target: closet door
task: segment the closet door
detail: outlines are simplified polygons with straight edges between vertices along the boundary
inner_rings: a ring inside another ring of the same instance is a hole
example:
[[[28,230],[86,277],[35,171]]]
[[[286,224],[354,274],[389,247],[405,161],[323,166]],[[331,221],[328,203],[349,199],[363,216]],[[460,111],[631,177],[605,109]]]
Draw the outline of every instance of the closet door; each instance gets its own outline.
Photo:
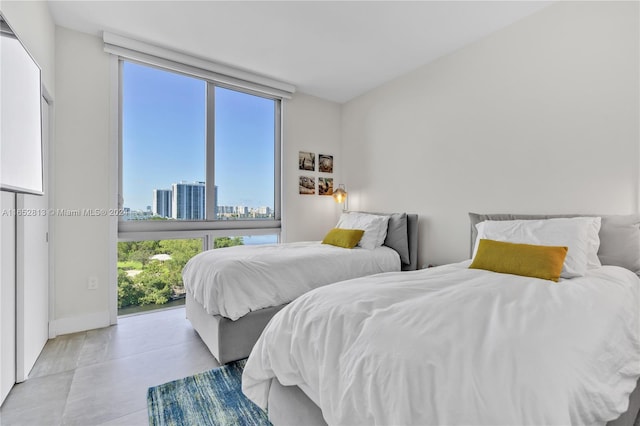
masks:
[[[16,379],[16,321],[15,286],[16,278],[15,257],[16,229],[15,215],[8,214],[0,214],[0,404],[2,403],[15,383]],[[0,192],[0,212],[14,212],[16,195],[8,192]]]
[[[27,379],[29,374],[48,339],[49,331],[49,248],[48,240],[49,206],[48,164],[49,106],[43,98],[42,104],[43,122],[43,157],[44,195],[40,196],[24,194],[17,194],[17,209],[27,214],[17,215],[17,260],[16,307],[17,311],[16,322],[16,369],[16,382],[21,382]]]

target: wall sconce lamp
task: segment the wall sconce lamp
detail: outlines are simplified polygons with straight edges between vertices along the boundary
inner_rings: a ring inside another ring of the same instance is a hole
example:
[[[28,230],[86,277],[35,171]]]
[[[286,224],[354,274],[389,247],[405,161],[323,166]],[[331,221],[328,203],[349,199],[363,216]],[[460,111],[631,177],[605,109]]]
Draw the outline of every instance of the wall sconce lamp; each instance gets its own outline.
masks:
[[[333,197],[336,203],[344,203],[343,210],[347,210],[347,198],[348,194],[346,190],[345,189],[344,184],[339,184],[337,189],[333,191]]]

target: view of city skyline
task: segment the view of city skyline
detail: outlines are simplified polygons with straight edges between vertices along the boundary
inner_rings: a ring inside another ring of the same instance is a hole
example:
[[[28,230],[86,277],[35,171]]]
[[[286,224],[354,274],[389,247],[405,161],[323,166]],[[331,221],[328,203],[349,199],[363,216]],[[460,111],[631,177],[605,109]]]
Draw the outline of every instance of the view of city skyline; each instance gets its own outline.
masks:
[[[126,206],[123,208],[128,212],[124,219],[143,219],[153,217],[183,220],[202,220],[206,218],[205,191],[205,182],[186,182],[182,181],[171,185],[170,189],[159,188],[153,190],[152,202],[143,209],[132,209]],[[215,197],[214,203],[217,219],[249,217],[271,217],[274,209],[270,206],[219,205],[217,201],[217,185],[214,191]]]
[[[174,184],[182,182],[205,182],[206,122],[206,82],[199,79],[125,61],[123,68],[123,188],[124,208],[144,212],[153,204],[153,191],[160,189],[170,190]],[[274,161],[275,109],[273,100],[219,87],[215,87],[215,180],[217,205],[274,208],[274,189],[273,168]]]

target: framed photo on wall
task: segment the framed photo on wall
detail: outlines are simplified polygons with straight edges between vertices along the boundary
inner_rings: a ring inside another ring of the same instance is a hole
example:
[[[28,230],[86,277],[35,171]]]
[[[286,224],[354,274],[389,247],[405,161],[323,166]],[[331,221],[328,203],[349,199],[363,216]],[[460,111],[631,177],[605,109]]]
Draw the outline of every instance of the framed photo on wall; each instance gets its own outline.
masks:
[[[333,155],[319,154],[319,172],[328,173],[333,173]]]
[[[299,176],[299,194],[306,195],[313,195],[316,193],[315,184],[315,177],[311,176]]]
[[[315,171],[315,153],[309,152],[299,151],[299,170]]]
[[[318,194],[321,195],[326,195],[330,196],[333,195],[333,178],[318,177]]]

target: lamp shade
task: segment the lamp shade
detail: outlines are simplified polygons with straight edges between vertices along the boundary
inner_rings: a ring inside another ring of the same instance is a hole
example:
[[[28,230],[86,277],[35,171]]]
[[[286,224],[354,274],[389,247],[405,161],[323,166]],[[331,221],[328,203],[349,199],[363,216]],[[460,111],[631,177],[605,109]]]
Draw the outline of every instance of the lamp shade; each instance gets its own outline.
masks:
[[[339,184],[338,188],[333,192],[333,197],[336,203],[343,203],[346,199],[348,194],[347,193],[345,189],[343,184]]]

